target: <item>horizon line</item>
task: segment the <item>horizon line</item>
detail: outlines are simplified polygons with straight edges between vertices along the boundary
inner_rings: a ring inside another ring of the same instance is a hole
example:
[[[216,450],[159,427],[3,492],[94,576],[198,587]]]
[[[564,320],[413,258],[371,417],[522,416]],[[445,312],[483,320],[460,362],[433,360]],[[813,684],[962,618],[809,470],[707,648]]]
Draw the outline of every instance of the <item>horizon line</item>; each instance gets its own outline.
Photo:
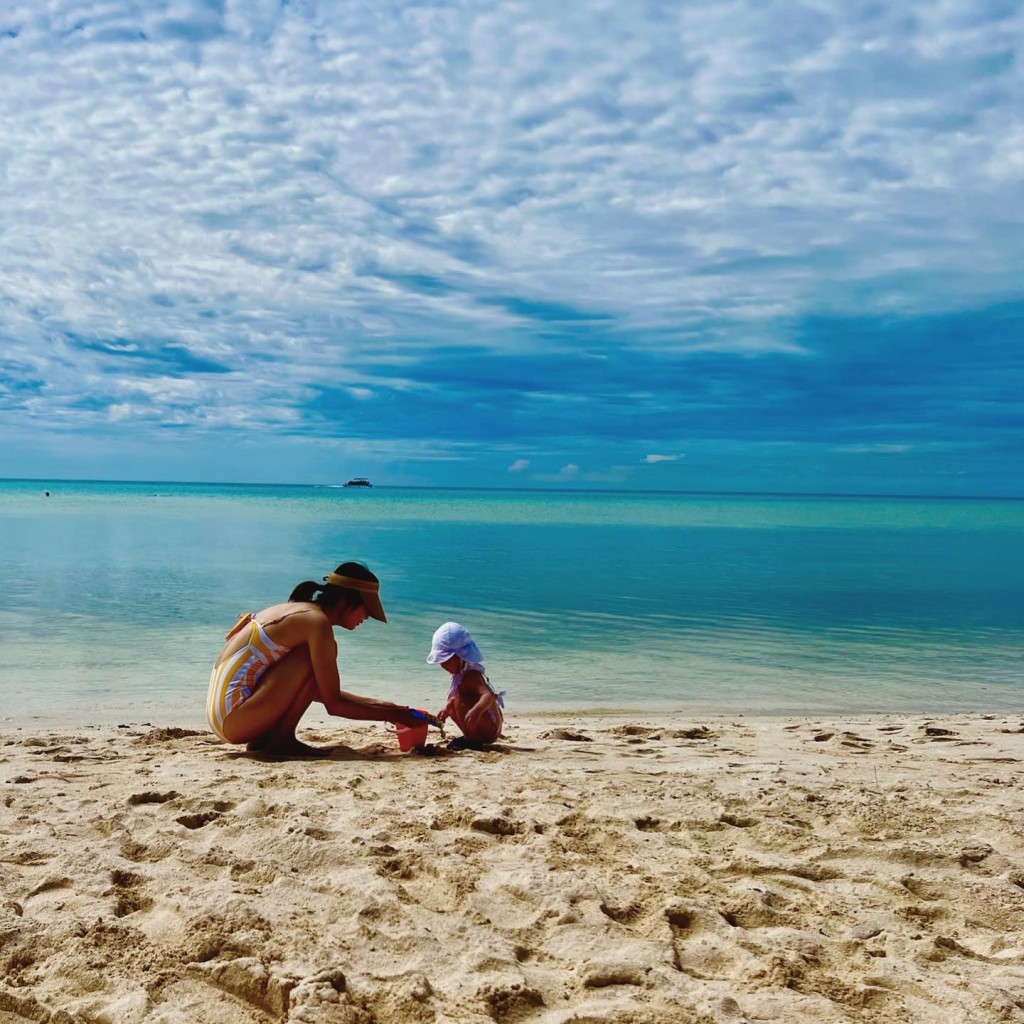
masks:
[[[371,484],[371,490],[492,491],[510,491],[534,493],[563,493],[657,494],[666,495],[795,498],[879,498],[909,500],[964,500],[1023,501],[1024,494],[969,494],[830,491],[766,491],[668,489],[660,488],[524,486],[461,486],[414,484]],[[73,484],[116,484],[139,485],[266,488],[290,488],[326,490],[346,490],[345,484],[310,483],[205,481],[201,480],[166,480],[148,479],[0,477],[0,483]]]

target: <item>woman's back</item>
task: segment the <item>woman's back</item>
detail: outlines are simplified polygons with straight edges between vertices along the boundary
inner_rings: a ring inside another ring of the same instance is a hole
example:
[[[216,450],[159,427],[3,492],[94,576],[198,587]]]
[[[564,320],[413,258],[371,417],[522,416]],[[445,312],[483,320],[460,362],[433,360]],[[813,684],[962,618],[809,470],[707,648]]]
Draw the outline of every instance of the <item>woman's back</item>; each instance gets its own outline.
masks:
[[[276,647],[288,650],[308,642],[311,632],[316,628],[330,630],[330,625],[322,610],[312,602],[284,602],[269,607],[255,614],[249,613],[242,615],[228,634],[227,639],[216,660],[216,664],[220,664],[250,644],[250,623],[256,621],[265,637]]]

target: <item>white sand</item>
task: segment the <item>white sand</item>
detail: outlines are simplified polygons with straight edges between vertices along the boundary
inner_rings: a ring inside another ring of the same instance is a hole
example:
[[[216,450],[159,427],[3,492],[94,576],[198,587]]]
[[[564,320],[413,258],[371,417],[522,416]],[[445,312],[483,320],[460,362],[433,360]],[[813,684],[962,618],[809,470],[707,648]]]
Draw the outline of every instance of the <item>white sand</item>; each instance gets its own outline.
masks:
[[[109,728],[0,734],[0,1022],[295,1022],[361,1024],[509,1022],[653,1024],[696,1022],[1024,1022],[1024,729],[1018,716],[866,717],[828,720],[567,715],[513,719],[499,748],[485,752],[401,754],[383,726],[354,724],[303,733],[309,742],[343,742],[329,761],[270,762],[246,755],[203,734]]]

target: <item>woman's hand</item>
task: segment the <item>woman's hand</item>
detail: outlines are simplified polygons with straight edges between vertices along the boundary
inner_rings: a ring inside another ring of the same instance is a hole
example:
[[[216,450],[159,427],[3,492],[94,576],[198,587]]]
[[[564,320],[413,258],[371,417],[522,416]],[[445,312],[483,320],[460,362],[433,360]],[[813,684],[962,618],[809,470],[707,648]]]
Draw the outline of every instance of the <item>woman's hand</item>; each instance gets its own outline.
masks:
[[[412,728],[419,726],[425,723],[436,728],[441,728],[441,721],[439,717],[421,709],[415,709],[411,707],[404,708],[404,715],[400,718],[392,719],[396,724],[400,724]]]

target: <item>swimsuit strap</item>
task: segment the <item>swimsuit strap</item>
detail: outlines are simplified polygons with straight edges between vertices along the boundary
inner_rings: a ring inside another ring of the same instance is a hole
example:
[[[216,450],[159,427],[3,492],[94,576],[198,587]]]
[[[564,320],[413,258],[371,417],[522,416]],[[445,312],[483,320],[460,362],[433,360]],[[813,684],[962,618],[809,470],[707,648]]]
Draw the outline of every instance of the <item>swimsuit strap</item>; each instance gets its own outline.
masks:
[[[266,648],[271,655],[282,653],[288,650],[285,646],[271,639],[266,631],[266,627],[253,616],[251,623],[250,647],[256,649],[260,646]]]
[[[262,624],[263,628],[265,628],[277,624],[294,615],[299,614],[298,610],[287,612],[274,619]]]
[[[235,623],[225,636],[225,640],[229,639],[250,621],[255,621],[253,613],[249,612],[245,612],[240,614]]]

